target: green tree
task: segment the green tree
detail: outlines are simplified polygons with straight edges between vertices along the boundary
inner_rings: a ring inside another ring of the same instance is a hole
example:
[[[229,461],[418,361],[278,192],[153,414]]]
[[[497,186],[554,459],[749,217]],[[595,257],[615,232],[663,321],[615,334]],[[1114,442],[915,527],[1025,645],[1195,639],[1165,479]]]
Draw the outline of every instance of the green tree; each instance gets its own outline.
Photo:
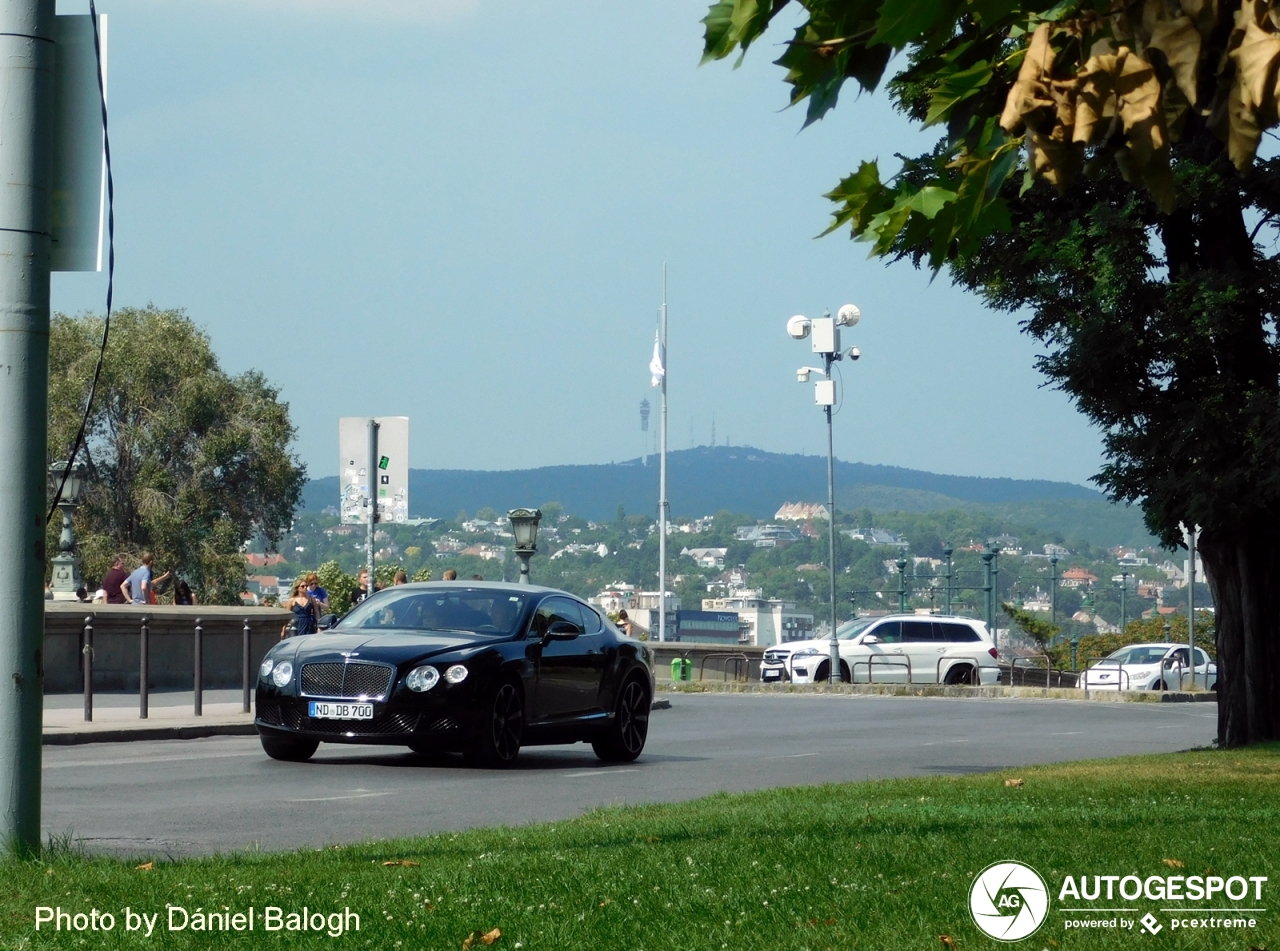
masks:
[[[111,336],[80,459],[88,466],[88,483],[75,516],[77,535],[90,577],[102,577],[114,552],[154,552],[158,569],[172,569],[188,579],[203,603],[238,603],[246,572],[240,547],[260,530],[272,549],[291,522],[305,479],[305,467],[288,449],[295,432],[285,403],[259,372],[228,376],[219,366],[208,337],[182,311],[125,308],[113,315]],[[67,458],[78,427],[102,332],[100,317],[54,314],[50,332],[49,442],[51,458]]]
[[[876,162],[865,162],[829,194],[837,206],[831,230],[846,227],[879,255],[941,270],[1000,310],[1031,314],[1022,327],[1047,347],[1038,365],[1102,431],[1107,460],[1096,480],[1115,501],[1141,503],[1148,526],[1170,549],[1181,544],[1181,524],[1201,526],[1201,548],[1218,612],[1219,741],[1224,747],[1280,738],[1280,564],[1280,357],[1276,322],[1280,307],[1280,255],[1271,239],[1280,225],[1280,159],[1254,160],[1262,131],[1276,124],[1280,32],[1272,0],[1168,3],[1157,0],[900,0],[798,0],[808,14],[781,53],[793,104],[807,100],[809,123],[833,108],[846,79],[869,91],[879,86],[894,52],[905,66],[886,83],[895,106],[912,120],[940,131],[936,147],[883,181]],[[758,40],[786,0],[721,0],[706,17],[706,58],[721,58]]]

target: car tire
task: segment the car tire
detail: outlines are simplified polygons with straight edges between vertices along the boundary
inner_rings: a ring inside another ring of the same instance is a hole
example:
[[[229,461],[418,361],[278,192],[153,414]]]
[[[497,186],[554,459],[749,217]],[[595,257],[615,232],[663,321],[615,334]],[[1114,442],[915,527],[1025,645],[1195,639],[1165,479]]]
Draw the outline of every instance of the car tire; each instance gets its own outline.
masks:
[[[1170,689],[1165,681],[1161,680],[1156,683],[1152,688],[1153,690],[1160,691],[1167,691]]]
[[[829,659],[817,668],[813,681],[814,683],[827,682],[830,668]],[[845,683],[852,683],[849,666],[847,662],[841,659],[840,668],[841,681]]]
[[[319,745],[319,740],[313,740],[283,736],[271,736],[263,734],[259,737],[264,750],[269,757],[276,760],[292,762],[305,762],[313,756]]]
[[[975,669],[972,665],[966,664],[958,664],[948,669],[944,679],[945,685],[974,685],[975,677]]]
[[[524,711],[523,698],[518,687],[510,681],[503,680],[491,689],[482,708],[484,712],[481,734],[466,757],[471,765],[487,768],[505,768],[513,764],[520,750],[524,723]]]
[[[630,762],[635,760],[643,750],[646,741],[651,702],[648,689],[639,679],[634,677],[626,682],[619,694],[616,712],[604,737],[591,743],[597,757],[606,762]]]

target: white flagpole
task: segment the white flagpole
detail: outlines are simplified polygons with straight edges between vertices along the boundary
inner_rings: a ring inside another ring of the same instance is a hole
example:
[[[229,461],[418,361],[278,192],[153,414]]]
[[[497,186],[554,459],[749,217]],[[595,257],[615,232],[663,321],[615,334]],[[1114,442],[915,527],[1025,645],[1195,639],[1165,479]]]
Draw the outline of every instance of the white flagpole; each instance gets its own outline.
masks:
[[[667,374],[669,359],[667,355],[667,268],[664,262],[663,275],[663,298],[661,314],[661,346],[664,368],[661,384],[660,476],[660,497],[659,501],[660,523],[659,575],[659,642],[666,642],[666,559],[668,508],[667,493]]]

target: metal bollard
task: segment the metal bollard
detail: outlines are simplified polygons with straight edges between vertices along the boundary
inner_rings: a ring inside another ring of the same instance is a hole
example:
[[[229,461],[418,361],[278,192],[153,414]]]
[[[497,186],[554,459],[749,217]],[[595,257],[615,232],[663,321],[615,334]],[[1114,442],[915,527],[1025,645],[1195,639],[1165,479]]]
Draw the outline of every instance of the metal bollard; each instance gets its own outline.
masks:
[[[84,722],[93,722],[93,637],[92,616],[87,616],[84,623],[83,646],[82,645],[83,667]]]
[[[202,618],[197,618],[195,622],[194,637],[194,682],[193,686],[194,700],[194,716],[202,716],[202,660],[203,656],[202,629]]]
[[[250,713],[250,692],[251,682],[250,653],[251,629],[247,617],[244,622],[242,634],[242,712]]]
[[[140,708],[140,719],[148,719],[149,683],[149,620],[145,616],[141,618],[140,631],[140,694],[139,698]]]

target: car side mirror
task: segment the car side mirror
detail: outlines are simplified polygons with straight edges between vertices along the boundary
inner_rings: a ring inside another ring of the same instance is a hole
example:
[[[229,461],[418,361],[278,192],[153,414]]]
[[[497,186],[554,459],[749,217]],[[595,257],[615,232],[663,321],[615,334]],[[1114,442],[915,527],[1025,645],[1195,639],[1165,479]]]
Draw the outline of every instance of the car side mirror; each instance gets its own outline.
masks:
[[[338,615],[331,613],[321,616],[318,622],[318,630],[328,630],[335,626],[338,620]]]
[[[864,637],[862,643],[865,645],[873,645],[879,643],[879,638],[874,635],[868,635]]]
[[[580,632],[578,628],[572,623],[564,621],[552,622],[545,635],[547,640],[568,640],[576,638]]]

